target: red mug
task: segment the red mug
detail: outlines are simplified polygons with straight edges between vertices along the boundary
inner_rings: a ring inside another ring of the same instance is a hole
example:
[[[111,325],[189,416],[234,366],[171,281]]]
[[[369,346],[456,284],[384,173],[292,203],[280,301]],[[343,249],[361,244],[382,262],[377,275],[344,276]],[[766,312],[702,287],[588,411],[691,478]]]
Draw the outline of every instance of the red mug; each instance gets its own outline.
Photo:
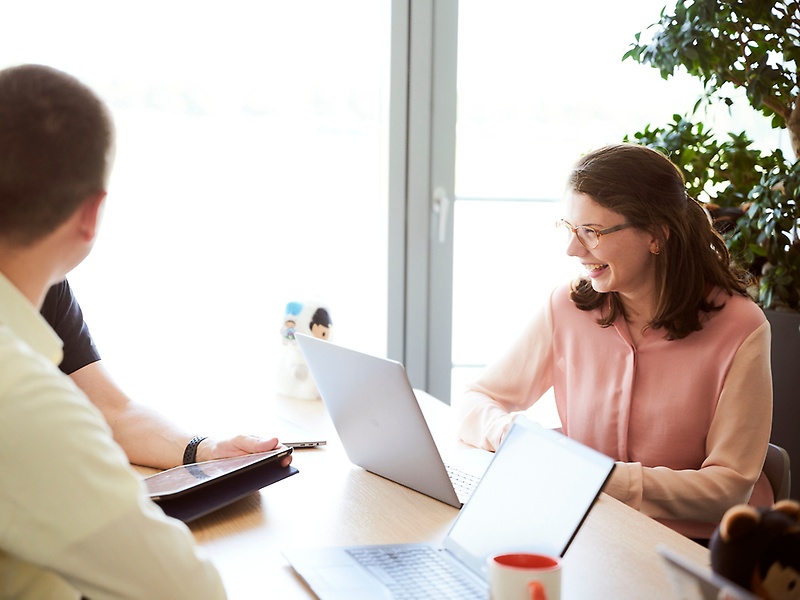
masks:
[[[559,558],[542,554],[522,552],[499,554],[488,558],[488,570],[491,600],[560,600],[561,590],[561,576],[562,564]]]

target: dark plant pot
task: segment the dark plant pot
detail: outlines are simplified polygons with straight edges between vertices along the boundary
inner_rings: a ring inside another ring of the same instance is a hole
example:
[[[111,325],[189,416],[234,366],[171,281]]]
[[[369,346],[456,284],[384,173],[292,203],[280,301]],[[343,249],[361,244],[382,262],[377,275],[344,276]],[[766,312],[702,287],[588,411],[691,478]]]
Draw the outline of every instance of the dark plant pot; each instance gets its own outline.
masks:
[[[791,460],[791,498],[800,500],[800,313],[771,310],[764,310],[771,325],[772,335],[771,359],[772,365],[774,402],[773,409],[773,425],[771,441],[787,450]]]

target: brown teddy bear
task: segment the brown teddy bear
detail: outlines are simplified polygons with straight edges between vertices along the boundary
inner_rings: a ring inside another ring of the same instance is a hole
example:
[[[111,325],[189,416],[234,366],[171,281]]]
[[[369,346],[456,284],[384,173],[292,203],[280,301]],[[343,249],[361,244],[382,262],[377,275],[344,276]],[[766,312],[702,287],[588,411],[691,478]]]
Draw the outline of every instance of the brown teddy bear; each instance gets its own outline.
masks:
[[[766,600],[800,600],[800,503],[794,500],[781,500],[769,508],[758,508],[748,505],[737,505],[726,512],[710,543],[712,570]]]

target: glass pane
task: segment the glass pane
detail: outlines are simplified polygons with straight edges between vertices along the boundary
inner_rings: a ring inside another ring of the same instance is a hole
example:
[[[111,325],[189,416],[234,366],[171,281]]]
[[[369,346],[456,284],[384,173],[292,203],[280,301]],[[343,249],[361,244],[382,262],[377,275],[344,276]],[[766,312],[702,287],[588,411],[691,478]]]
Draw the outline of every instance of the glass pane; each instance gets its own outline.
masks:
[[[664,0],[614,0],[607,2],[576,0],[568,4],[498,0],[492,3],[469,0],[459,3],[458,95],[456,197],[560,199],[566,173],[580,155],[599,146],[621,141],[624,135],[634,133],[648,124],[663,125],[671,121],[674,113],[689,113],[703,90],[699,80],[680,73],[665,82],[657,69],[621,58],[631,45],[637,32],[642,32],[645,40],[647,27],[658,19]],[[780,134],[744,100],[735,104],[733,116],[723,109],[702,120],[719,132],[747,130],[753,137],[764,140],[769,149],[781,144]]]
[[[555,221],[562,216],[559,202],[461,201],[456,203],[455,214],[454,254],[458,259],[454,264],[453,317],[453,362],[457,365],[482,365],[505,350],[529,320],[535,310],[557,284],[580,274],[579,268],[566,256],[564,243],[554,227]]]
[[[553,240],[552,222],[560,216],[560,203],[566,176],[572,164],[585,152],[641,130],[647,124],[666,125],[675,113],[689,113],[703,90],[700,82],[684,74],[664,81],[656,69],[621,59],[636,35],[658,20],[663,0],[617,0],[601,3],[590,0],[577,0],[569,4],[499,0],[490,3],[468,0],[459,3],[458,97],[453,285],[453,400],[461,394],[464,382],[474,377],[480,368],[505,348],[552,287],[581,273],[578,266],[564,255],[562,242]],[[786,143],[743,99],[732,116],[722,111],[702,119],[720,132],[745,130],[769,149]]]
[[[331,308],[334,340],[378,353],[386,348],[387,191],[386,186],[390,21],[390,0],[298,1],[235,0],[227,3],[189,1],[112,3],[101,0],[17,3],[6,8],[0,29],[0,54],[3,65],[37,61],[71,72],[95,89],[110,104],[117,126],[117,157],[103,226],[94,253],[69,276],[105,360],[117,380],[139,401],[157,403],[184,423],[201,399],[221,398],[232,411],[270,398],[283,348],[279,334],[287,302],[319,299]]]

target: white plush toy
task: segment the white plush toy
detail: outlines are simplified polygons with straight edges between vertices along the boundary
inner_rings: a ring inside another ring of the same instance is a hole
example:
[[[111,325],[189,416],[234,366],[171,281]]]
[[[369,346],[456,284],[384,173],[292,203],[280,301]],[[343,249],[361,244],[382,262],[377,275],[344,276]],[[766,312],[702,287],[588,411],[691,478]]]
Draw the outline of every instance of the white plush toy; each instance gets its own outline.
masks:
[[[280,330],[284,350],[282,360],[278,367],[277,380],[277,393],[289,397],[301,399],[318,399],[320,396],[315,384],[296,341],[295,332],[304,333],[325,340],[330,340],[332,323],[328,309],[316,300],[311,302],[289,302],[286,307],[283,325]]]

